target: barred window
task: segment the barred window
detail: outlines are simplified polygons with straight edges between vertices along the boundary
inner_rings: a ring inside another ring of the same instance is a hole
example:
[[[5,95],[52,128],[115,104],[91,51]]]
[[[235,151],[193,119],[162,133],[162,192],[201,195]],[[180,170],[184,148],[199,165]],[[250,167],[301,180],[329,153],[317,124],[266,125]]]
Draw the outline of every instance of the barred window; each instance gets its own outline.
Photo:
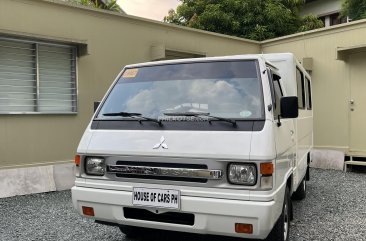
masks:
[[[68,113],[76,113],[77,109],[76,61],[76,48],[72,46],[38,42],[26,41],[4,38],[0,38],[0,114],[35,113],[45,113],[49,114]]]

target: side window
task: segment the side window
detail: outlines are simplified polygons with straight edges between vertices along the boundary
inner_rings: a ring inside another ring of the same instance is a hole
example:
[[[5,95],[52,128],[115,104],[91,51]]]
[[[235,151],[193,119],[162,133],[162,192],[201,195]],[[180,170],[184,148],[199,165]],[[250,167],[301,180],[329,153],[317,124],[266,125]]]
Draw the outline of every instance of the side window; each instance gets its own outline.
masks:
[[[305,98],[304,81],[304,77],[302,72],[297,68],[296,69],[296,73],[297,89],[298,105],[299,109],[305,109]]]
[[[283,96],[282,87],[281,89],[280,81],[280,77],[276,75],[273,75],[273,82],[275,98],[274,113],[274,118],[277,119],[281,112],[280,101]]]
[[[311,83],[310,81],[306,76],[305,80],[306,78],[306,91],[307,95],[306,104],[307,109],[310,110],[312,109],[312,103],[311,88]]]

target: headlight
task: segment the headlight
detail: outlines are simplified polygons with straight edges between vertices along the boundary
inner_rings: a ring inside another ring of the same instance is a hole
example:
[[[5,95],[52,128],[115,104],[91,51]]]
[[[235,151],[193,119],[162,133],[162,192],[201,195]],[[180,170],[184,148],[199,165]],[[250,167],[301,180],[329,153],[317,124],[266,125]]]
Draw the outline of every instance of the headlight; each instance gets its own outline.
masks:
[[[253,164],[230,164],[228,170],[228,178],[230,183],[235,184],[248,185],[252,186],[256,184],[257,178],[257,170],[255,165]]]
[[[86,169],[86,174],[92,175],[103,176],[105,173],[105,162],[104,158],[96,157],[87,157],[86,160],[85,171]]]

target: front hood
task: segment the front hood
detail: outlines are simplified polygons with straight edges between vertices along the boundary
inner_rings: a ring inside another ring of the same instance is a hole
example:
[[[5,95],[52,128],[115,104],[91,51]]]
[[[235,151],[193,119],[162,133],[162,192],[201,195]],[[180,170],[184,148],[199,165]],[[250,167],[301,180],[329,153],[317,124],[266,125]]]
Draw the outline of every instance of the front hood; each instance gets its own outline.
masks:
[[[216,158],[237,159],[249,159],[250,155],[250,145],[252,136],[252,132],[214,131],[162,131],[114,130],[93,130],[87,129],[78,148],[78,153],[85,153],[91,155],[112,155],[135,156],[151,156],[174,157],[186,157],[209,158],[218,159]]]

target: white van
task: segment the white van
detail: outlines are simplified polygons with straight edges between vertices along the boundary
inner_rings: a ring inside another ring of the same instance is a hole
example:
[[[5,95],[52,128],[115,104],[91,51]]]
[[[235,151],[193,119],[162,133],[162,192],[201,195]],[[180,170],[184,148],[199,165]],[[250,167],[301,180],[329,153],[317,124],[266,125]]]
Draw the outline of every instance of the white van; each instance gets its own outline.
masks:
[[[130,65],[124,68],[105,96],[82,137],[76,156],[77,176],[72,192],[73,205],[81,215],[94,219],[99,223],[117,226],[128,236],[138,236],[146,230],[155,229],[259,239],[288,240],[292,210],[291,197],[301,199],[306,196],[306,181],[309,177],[309,153],[313,145],[311,89],[311,78],[291,54],[271,54],[267,55],[248,55],[163,61]]]

